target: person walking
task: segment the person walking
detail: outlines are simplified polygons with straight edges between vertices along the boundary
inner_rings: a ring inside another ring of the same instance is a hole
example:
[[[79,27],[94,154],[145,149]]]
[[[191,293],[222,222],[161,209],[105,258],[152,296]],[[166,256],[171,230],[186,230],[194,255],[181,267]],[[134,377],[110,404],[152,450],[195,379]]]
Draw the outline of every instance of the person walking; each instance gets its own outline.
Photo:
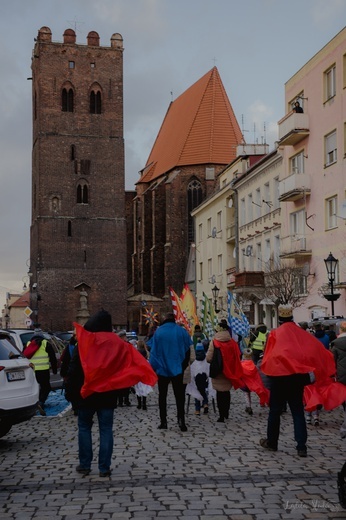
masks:
[[[162,324],[158,327],[150,341],[151,346],[149,362],[156,373],[158,377],[159,403],[160,423],[158,429],[167,429],[167,397],[169,384],[172,383],[173,390],[175,398],[179,428],[183,432],[187,431],[185,420],[185,412],[184,408],[185,398],[184,372],[190,362],[191,354],[193,350],[193,342],[188,332],[181,326],[175,323],[174,313],[168,311]]]
[[[111,315],[104,309],[89,318],[83,327],[74,323],[76,328],[77,344],[68,370],[66,384],[66,398],[77,404],[78,412],[78,433],[79,465],[75,468],[78,473],[85,475],[90,474],[93,455],[92,434],[93,416],[97,415],[99,430],[99,441],[98,468],[100,477],[109,477],[111,473],[111,461],[113,450],[113,425],[114,411],[118,390],[131,386],[141,381],[152,386],[156,383],[157,379],[149,364],[133,346],[121,340],[113,331]]]
[[[250,338],[249,347],[252,351],[253,360],[256,365],[263,354],[268,334],[267,327],[265,324],[262,323],[257,326],[255,333],[252,333]]]
[[[216,334],[210,342],[206,357],[207,362],[211,364],[210,371],[212,386],[216,392],[216,398],[219,415],[217,422],[222,423],[229,417],[230,403],[230,391],[232,387],[236,389],[244,386],[241,380],[243,374],[238,345],[231,337],[227,323],[225,319],[216,326]],[[211,370],[214,352],[217,348],[220,351],[222,359],[222,371],[218,374],[214,376]]]
[[[264,448],[271,451],[277,451],[280,429],[280,420],[283,408],[287,401],[292,414],[297,453],[301,457],[307,457],[307,430],[303,402],[304,387],[312,383],[326,374],[333,373],[333,360],[330,352],[326,350],[321,342],[293,322],[293,309],[291,305],[279,305],[278,309],[279,327],[269,333],[261,367],[261,371],[270,377],[270,389],[269,412],[267,427],[267,437],[260,440],[260,445]]]
[[[39,385],[39,396],[38,411],[43,416],[47,415],[44,409],[45,403],[51,390],[50,379],[50,368],[54,374],[57,374],[57,359],[53,348],[48,339],[45,338],[43,332],[37,331],[35,333],[27,344],[23,352],[25,356],[29,358],[34,365],[36,378]]]
[[[332,342],[331,347],[331,351],[334,357],[336,365],[336,381],[346,386],[346,321],[341,321],[339,328],[339,336]],[[346,439],[346,402],[343,402],[342,406],[344,411],[344,420],[340,428],[341,437]],[[345,471],[346,474],[346,468]]]

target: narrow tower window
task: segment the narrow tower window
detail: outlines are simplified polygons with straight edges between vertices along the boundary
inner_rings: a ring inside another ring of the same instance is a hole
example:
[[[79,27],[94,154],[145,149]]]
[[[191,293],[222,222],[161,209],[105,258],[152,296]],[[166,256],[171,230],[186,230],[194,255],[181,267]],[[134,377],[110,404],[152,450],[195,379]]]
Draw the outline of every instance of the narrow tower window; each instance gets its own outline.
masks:
[[[76,152],[75,145],[71,145],[70,154],[70,159],[71,161],[75,160],[76,156]]]
[[[73,112],[74,110],[74,96],[72,88],[69,89],[63,88],[62,93],[62,111],[67,112]]]
[[[90,94],[90,113],[95,114],[101,114],[101,92],[99,91],[92,91]]]
[[[88,204],[88,186],[85,184],[79,184],[77,187],[77,203],[80,204]]]
[[[70,220],[68,222],[68,237],[71,237],[72,235],[72,224]]]

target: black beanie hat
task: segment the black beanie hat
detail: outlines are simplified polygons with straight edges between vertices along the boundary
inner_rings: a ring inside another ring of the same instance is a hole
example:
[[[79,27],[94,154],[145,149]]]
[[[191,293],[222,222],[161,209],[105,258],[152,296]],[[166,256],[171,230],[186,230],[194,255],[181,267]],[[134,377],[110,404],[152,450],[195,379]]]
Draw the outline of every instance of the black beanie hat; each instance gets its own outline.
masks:
[[[102,309],[102,310],[97,313],[89,318],[85,324],[84,329],[90,332],[111,332],[113,331],[111,315],[106,311]]]

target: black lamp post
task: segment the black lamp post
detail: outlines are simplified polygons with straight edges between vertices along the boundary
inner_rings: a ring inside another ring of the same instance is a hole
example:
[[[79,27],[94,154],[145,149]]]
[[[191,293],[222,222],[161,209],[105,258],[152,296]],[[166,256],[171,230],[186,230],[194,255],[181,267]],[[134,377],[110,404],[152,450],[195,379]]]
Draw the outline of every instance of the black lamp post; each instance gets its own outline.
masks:
[[[335,274],[338,262],[338,260],[333,256],[331,252],[330,252],[329,256],[324,260],[328,276],[328,279],[330,287],[330,294],[325,294],[325,298],[329,301],[331,301],[332,316],[334,316],[334,301],[335,301],[340,297],[340,293],[334,294],[334,288]]]
[[[220,311],[217,307],[217,300],[219,292],[219,288],[215,285],[212,289],[213,298],[214,302],[214,309],[216,313],[220,312]]]

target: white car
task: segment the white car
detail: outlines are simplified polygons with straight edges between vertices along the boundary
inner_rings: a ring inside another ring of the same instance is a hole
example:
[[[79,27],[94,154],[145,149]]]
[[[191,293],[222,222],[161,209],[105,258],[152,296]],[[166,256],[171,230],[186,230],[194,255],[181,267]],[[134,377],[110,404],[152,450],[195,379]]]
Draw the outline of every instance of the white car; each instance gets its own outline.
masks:
[[[61,389],[63,386],[63,380],[60,375],[60,358],[65,346],[62,340],[54,335],[42,332],[43,337],[49,341],[53,348],[57,359],[58,365],[58,373],[54,375],[51,371],[50,378],[50,383],[53,390]],[[35,331],[28,329],[8,329],[7,331],[13,338],[18,349],[22,352],[24,348],[31,339],[35,332]]]
[[[29,420],[35,415],[37,408],[39,392],[39,386],[36,380],[33,364],[26,358],[22,354],[14,345],[9,334],[4,331],[0,331],[0,438],[7,434],[13,425]]]

